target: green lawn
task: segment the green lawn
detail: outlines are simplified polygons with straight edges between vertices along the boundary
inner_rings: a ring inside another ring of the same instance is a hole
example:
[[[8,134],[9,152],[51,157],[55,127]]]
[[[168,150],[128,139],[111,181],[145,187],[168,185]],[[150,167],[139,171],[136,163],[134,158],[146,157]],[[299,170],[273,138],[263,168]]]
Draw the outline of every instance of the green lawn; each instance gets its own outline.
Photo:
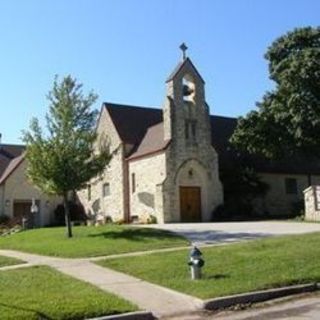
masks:
[[[172,247],[188,245],[187,240],[168,231],[134,227],[113,225],[107,225],[98,227],[78,226],[73,228],[74,238],[66,238],[65,227],[35,229],[18,233],[5,237],[0,237],[0,249],[11,249],[40,254],[53,256],[70,257],[89,257],[122,253]]]
[[[37,320],[41,319],[60,320],[70,319],[74,320],[110,314],[122,313],[136,310],[137,308],[128,302],[121,299],[113,295],[100,290],[93,286],[64,275],[48,267],[40,266],[42,267],[35,267],[25,268],[7,271],[0,271],[0,319],[12,320]]]
[[[254,241],[243,244],[236,244],[225,246],[206,248],[201,249],[205,260],[205,265],[203,269],[203,279],[194,281],[190,280],[190,272],[187,264],[189,251],[181,250],[174,252],[122,258],[99,261],[98,264],[118,270],[160,285],[204,299],[287,285],[320,281],[320,233],[304,235],[280,237]]]
[[[5,266],[9,266],[12,265],[24,263],[24,261],[13,258],[2,256],[0,256],[0,268]]]

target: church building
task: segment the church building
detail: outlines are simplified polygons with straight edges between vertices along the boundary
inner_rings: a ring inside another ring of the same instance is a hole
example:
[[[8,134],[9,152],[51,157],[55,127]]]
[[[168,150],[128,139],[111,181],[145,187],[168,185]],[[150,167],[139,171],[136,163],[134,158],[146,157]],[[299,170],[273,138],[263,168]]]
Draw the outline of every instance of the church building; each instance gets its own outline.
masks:
[[[159,223],[176,222],[191,222],[212,221],[215,210],[224,202],[223,186],[220,180],[222,171],[229,172],[241,162],[256,170],[262,180],[268,184],[270,188],[267,194],[253,202],[254,212],[266,216],[289,216],[296,205],[302,202],[304,189],[310,185],[320,183],[320,163],[307,161],[302,158],[271,161],[260,157],[238,152],[230,145],[229,140],[237,124],[237,119],[210,115],[205,96],[205,82],[191,60],[185,54],[186,47],[182,45],[183,57],[166,81],[166,94],[162,109],[147,108],[109,103],[103,103],[97,125],[98,143],[107,143],[114,156],[102,175],[90,181],[87,189],[79,192],[78,196],[86,211],[93,216],[112,221],[137,222],[155,221]]]
[[[88,189],[79,193],[80,199],[90,213],[107,215],[111,219],[129,221],[133,219],[144,221],[153,216],[159,223],[168,222],[210,221],[214,210],[223,203],[223,189],[219,179],[218,156],[211,140],[211,127],[209,109],[205,99],[205,82],[190,59],[184,56],[166,82],[167,89],[163,109],[153,109],[104,103],[97,126],[99,140],[108,139],[110,151],[114,153],[112,160],[102,176],[90,182]]]

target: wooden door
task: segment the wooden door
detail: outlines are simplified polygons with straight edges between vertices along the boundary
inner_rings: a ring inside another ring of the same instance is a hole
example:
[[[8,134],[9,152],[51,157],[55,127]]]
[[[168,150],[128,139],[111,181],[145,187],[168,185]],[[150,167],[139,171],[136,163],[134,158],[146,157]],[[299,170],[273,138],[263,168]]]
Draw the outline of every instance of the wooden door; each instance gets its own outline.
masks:
[[[31,208],[32,202],[30,201],[15,201],[13,205],[13,214],[14,218],[17,218],[22,224],[22,219],[23,217],[27,219],[27,225],[28,227],[32,227],[34,224],[34,218],[32,213],[31,215]]]
[[[180,187],[180,211],[181,221],[184,222],[200,222],[201,220],[201,191],[200,187]]]

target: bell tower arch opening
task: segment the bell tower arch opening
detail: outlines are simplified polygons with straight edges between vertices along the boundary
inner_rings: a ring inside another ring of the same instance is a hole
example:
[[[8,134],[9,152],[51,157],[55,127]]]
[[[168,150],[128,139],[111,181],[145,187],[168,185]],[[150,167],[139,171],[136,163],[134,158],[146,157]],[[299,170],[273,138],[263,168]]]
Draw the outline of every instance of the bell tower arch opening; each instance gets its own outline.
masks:
[[[196,85],[193,77],[189,74],[185,74],[183,78],[182,79],[182,89],[183,101],[188,103],[189,102],[193,104],[194,106],[195,102],[196,90]]]

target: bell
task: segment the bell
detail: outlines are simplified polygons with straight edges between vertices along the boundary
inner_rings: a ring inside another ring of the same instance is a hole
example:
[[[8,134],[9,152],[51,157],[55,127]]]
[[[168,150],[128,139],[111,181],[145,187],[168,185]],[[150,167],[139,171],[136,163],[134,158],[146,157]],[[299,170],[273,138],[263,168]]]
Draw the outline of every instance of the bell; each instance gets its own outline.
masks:
[[[183,94],[184,96],[188,96],[192,94],[194,91],[193,89],[186,85],[184,85],[183,88]]]

